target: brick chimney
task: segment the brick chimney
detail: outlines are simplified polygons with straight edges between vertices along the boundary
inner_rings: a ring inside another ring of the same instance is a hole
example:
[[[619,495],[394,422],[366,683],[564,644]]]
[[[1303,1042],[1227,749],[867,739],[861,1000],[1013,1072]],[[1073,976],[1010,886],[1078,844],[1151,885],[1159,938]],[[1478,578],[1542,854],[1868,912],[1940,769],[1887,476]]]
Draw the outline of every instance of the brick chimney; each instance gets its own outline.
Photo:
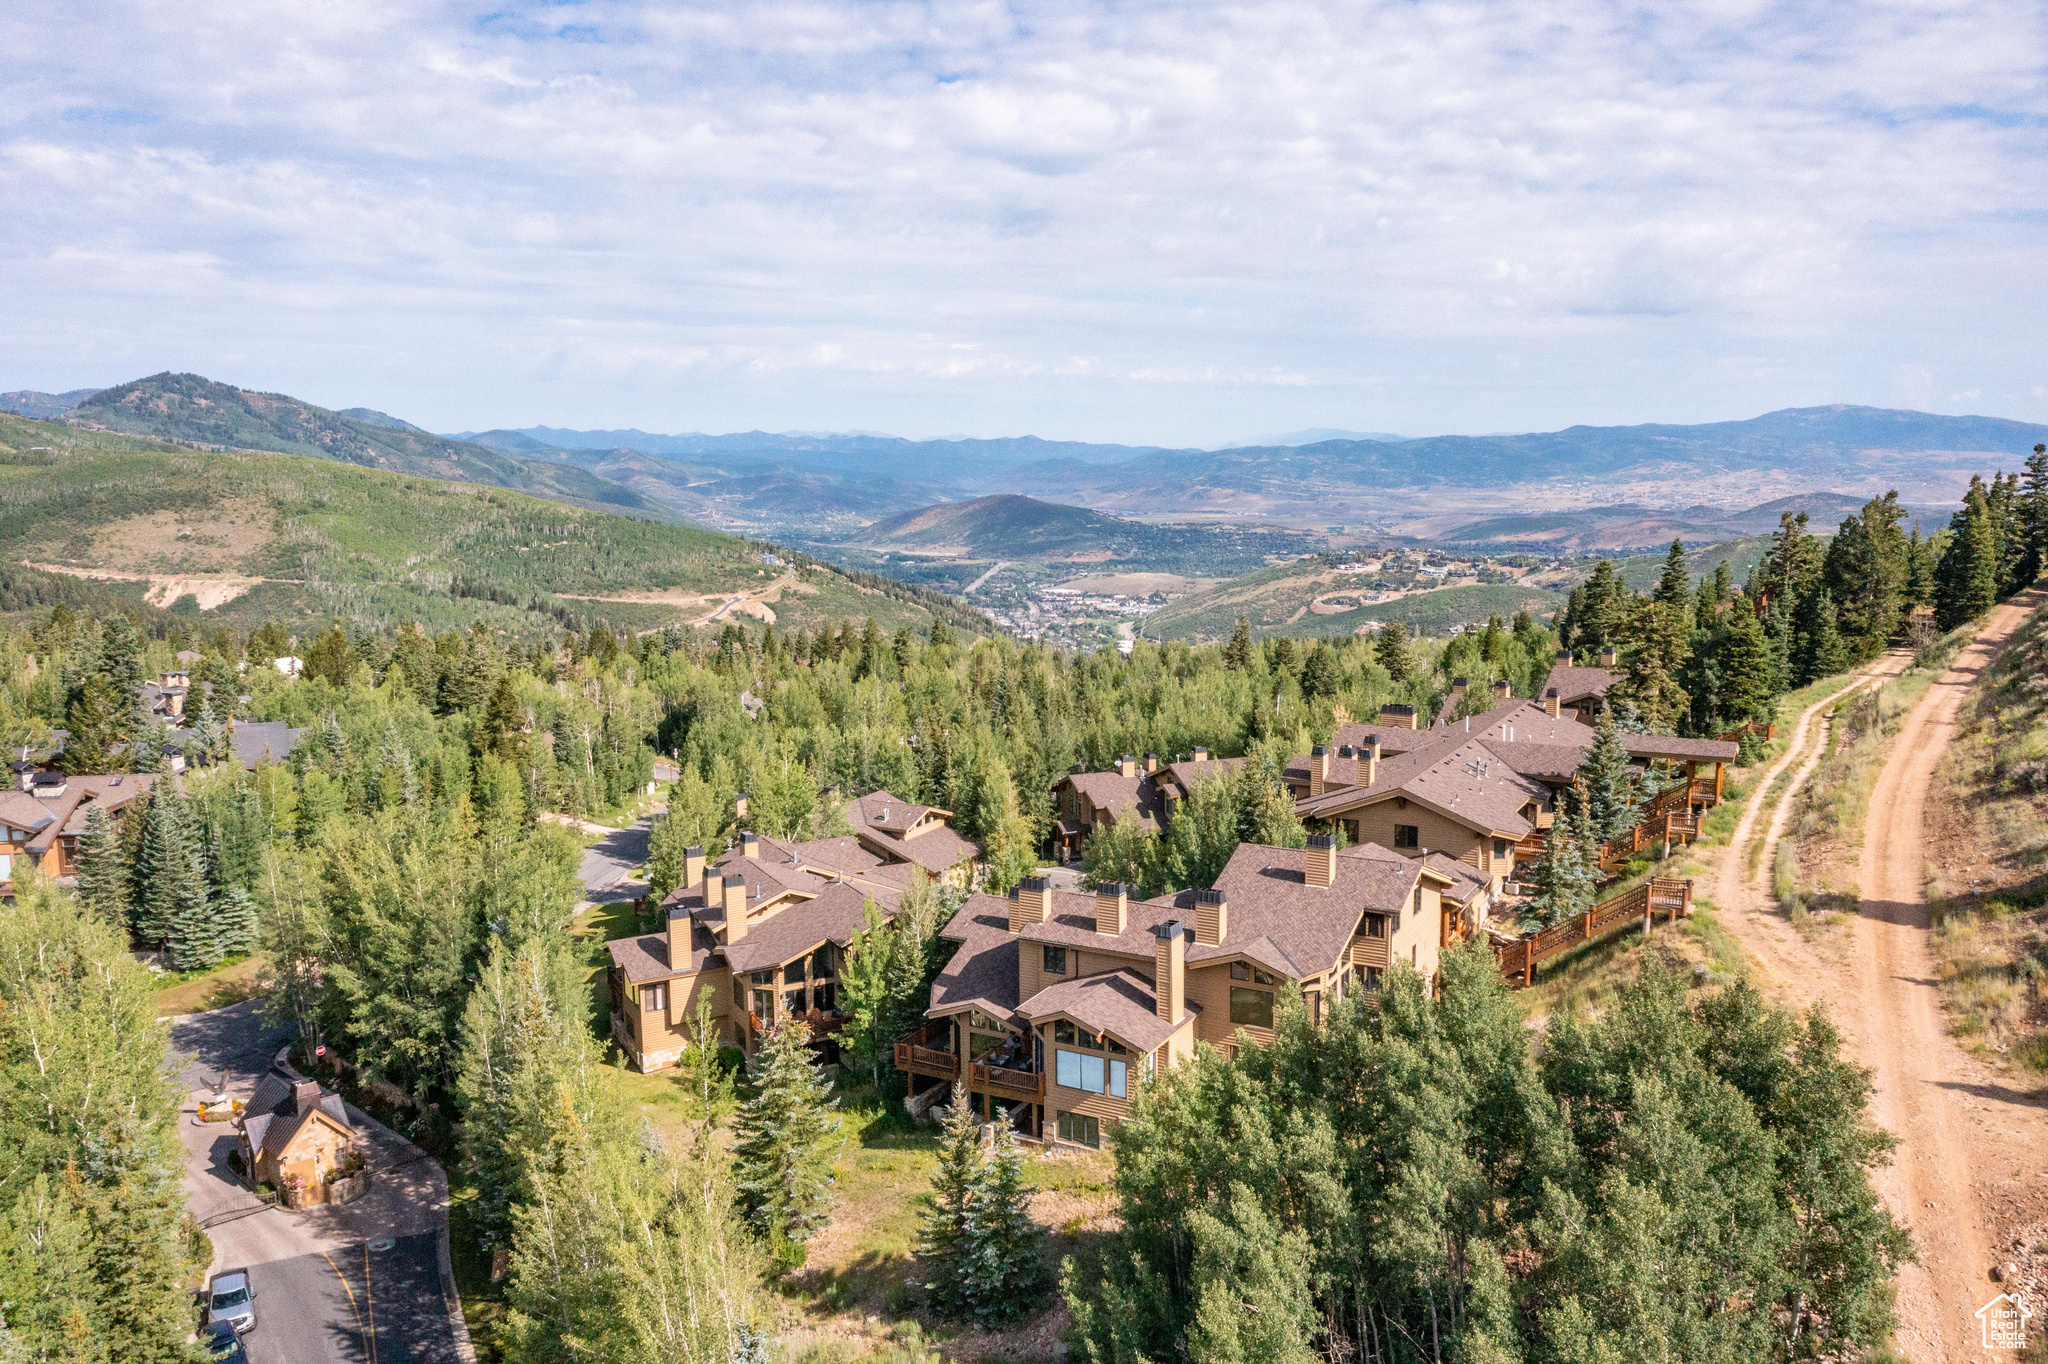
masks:
[[[1379,726],[1386,728],[1402,728],[1413,730],[1417,728],[1415,707],[1411,705],[1390,703],[1381,705]]]
[[[750,831],[740,834],[740,851],[742,856],[751,859],[758,859],[760,855],[760,845],[757,833]]]
[[[1118,758],[1116,765],[1116,772],[1122,777],[1128,778],[1133,777],[1137,774],[1138,768],[1137,759],[1132,755],[1126,754]]]
[[[1159,764],[1156,753],[1149,752],[1144,755],[1143,762],[1143,770],[1147,776],[1156,774]]]
[[[1602,646],[1598,656],[1598,665],[1603,668],[1613,668],[1617,666],[1617,651],[1614,645]]]
[[[1330,755],[1327,746],[1318,744],[1312,748],[1309,760],[1309,797],[1313,799],[1324,794],[1328,786],[1330,763]]]
[[[1205,762],[1209,760],[1210,750],[1204,746],[1195,746],[1192,751],[1192,760],[1198,762]]]
[[[293,1085],[294,1116],[303,1116],[319,1104],[321,1096],[321,1086],[317,1080],[309,1079],[297,1079]]]
[[[1051,892],[1047,878],[1040,876],[1030,876],[1022,879],[1009,895],[1009,927],[1011,932],[1018,932],[1026,924],[1044,923],[1049,917],[1051,906]]]
[[[1220,944],[1228,934],[1228,906],[1225,893],[1215,889],[1198,889],[1193,894],[1195,911],[1194,936],[1198,944],[1212,946]]]
[[[1511,699],[1511,685],[1509,679],[1501,678],[1495,680],[1493,684],[1494,700],[1497,705]]]
[[[1096,932],[1103,935],[1119,936],[1127,929],[1128,898],[1125,885],[1120,882],[1105,882],[1097,885],[1095,898]]]
[[[1360,751],[1359,762],[1359,781],[1361,786],[1370,787],[1376,783],[1381,750],[1380,740],[1377,735],[1369,735]]]
[[[704,879],[706,862],[704,849],[700,846],[692,846],[685,849],[685,871],[684,884],[685,888],[696,886]]]
[[[1171,1025],[1178,1025],[1185,1015],[1185,972],[1186,938],[1182,925],[1176,921],[1166,921],[1153,929],[1156,939],[1154,983],[1157,1015]]]
[[[1309,835],[1305,852],[1304,881],[1309,887],[1328,888],[1334,884],[1335,856],[1335,839],[1333,835],[1323,834]]]
[[[1552,718],[1559,718],[1561,714],[1560,688],[1552,687],[1546,690],[1544,701],[1545,712]]]

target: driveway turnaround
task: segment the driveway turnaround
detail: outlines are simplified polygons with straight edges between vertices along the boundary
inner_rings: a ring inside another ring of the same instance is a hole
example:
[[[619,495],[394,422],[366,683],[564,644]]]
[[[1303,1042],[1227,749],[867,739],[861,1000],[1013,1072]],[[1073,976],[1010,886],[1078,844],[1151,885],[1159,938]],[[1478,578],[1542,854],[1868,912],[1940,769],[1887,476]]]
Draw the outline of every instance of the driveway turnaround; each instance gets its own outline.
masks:
[[[198,1123],[196,1102],[222,1088],[245,1101],[288,1037],[261,1021],[256,1000],[175,1020],[172,1031],[172,1054],[188,1096],[179,1123],[186,1154],[186,1185],[191,1211],[214,1241],[213,1270],[247,1267],[256,1294],[257,1326],[244,1340],[253,1364],[468,1364],[475,1360],[449,1270],[446,1178],[437,1161],[351,1105],[347,1112],[363,1142],[370,1172],[369,1190],[353,1204],[292,1211],[265,1205],[236,1177],[226,1162],[237,1141],[231,1125]]]

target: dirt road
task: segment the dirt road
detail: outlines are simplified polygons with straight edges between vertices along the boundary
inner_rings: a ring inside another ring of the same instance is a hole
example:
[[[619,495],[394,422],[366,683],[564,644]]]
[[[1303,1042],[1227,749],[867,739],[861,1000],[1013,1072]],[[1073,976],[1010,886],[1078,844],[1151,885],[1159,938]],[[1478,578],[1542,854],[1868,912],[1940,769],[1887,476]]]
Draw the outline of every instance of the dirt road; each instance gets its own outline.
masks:
[[[2048,1111],[1965,1053],[1947,1033],[1928,947],[1924,813],[1930,782],[1952,736],[1964,694],[2004,640],[2041,597],[2032,593],[1994,612],[1979,635],[1906,717],[1870,797],[1860,864],[1860,912],[1847,946],[1808,939],[1775,912],[1768,891],[1772,846],[1785,826],[1796,791],[1821,758],[1825,708],[1873,680],[1860,679],[1802,713],[1787,751],[1766,775],[1716,874],[1716,902],[1771,992],[1793,1004],[1824,1003],[1843,1029],[1850,1054],[1874,1073],[1873,1116],[1899,1143],[1892,1162],[1874,1181],[1894,1214],[1911,1232],[1919,1260],[1900,1275],[1898,1346],[1914,1361],[1985,1360],[1974,1313],[2001,1290],[1988,1276],[2012,1227],[2037,1215],[2048,1176]],[[1798,772],[1765,821],[1764,804],[1770,782],[1795,762]],[[1764,846],[1752,869],[1748,852],[1760,822]]]

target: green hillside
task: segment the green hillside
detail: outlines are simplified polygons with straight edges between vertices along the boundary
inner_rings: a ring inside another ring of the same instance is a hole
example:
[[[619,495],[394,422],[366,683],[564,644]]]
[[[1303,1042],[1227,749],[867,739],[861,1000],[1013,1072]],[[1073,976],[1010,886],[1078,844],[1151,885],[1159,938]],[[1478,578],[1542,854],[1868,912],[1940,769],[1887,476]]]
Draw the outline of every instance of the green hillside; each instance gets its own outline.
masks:
[[[23,583],[9,594],[29,610],[51,595],[109,592],[247,625],[267,619],[313,624],[334,616],[381,625],[417,620],[439,629],[483,616],[510,632],[602,620],[618,628],[645,629],[704,618],[735,593],[762,594],[744,603],[757,622],[769,611],[789,630],[872,615],[886,628],[927,625],[936,611],[966,629],[987,629],[979,617],[939,595],[804,563],[794,569],[762,563],[763,545],[708,531],[562,505],[501,488],[416,477],[298,455],[201,451],[123,435],[0,415],[0,558]],[[57,569],[76,588],[51,586],[46,572],[25,565]]]
[[[193,375],[166,372],[97,392],[64,414],[63,421],[82,427],[226,449],[271,451],[312,456],[418,476],[496,485],[571,504],[626,510],[673,520],[675,511],[633,490],[571,465],[521,457],[467,442],[450,440],[365,408],[338,413],[284,395],[246,391]]]

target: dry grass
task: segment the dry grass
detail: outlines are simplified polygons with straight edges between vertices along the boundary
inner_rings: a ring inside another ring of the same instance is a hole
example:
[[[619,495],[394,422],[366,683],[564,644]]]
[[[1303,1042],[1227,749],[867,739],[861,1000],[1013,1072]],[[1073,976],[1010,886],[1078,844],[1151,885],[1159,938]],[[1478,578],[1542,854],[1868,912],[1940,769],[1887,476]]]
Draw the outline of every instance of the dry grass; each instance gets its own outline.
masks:
[[[218,1009],[242,1002],[265,992],[267,959],[259,954],[235,958],[209,971],[190,974],[171,974],[164,976],[157,989],[156,1000],[159,1016],[172,1016]]]
[[[1638,930],[1623,930],[1554,960],[1539,971],[1536,985],[1521,995],[1531,1022],[1540,1028],[1554,1015],[1571,1010],[1585,1016],[1599,1016],[1617,1001],[1624,987],[1636,979],[1649,953],[1655,952],[1669,967],[1704,987],[1729,983],[1745,970],[1741,947],[1721,926],[1711,906],[1696,898],[1693,916],[1671,925],[1658,923],[1647,937]]]

